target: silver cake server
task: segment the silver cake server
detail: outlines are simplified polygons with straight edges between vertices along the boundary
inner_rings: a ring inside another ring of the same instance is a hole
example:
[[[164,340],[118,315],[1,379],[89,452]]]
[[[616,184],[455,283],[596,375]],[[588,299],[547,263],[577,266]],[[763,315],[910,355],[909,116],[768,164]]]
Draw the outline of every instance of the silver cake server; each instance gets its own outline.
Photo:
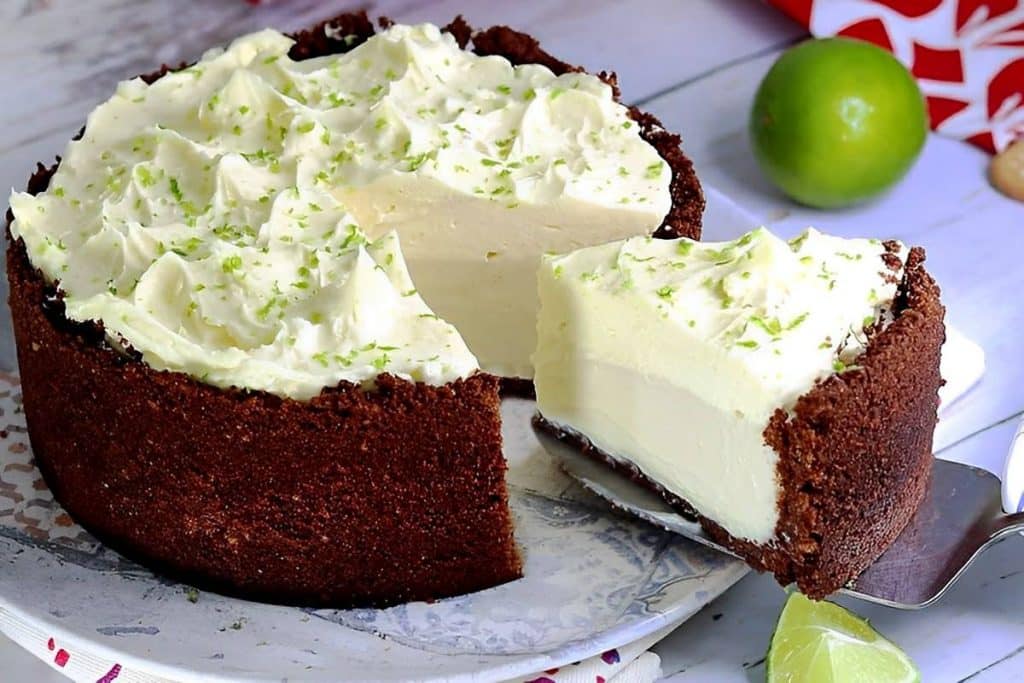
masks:
[[[1005,479],[1009,485],[1001,494],[1000,479],[980,468],[934,458],[930,486],[922,504],[903,532],[875,562],[840,592],[859,599],[901,609],[921,609],[937,601],[984,550],[1012,533],[1024,531],[1024,444],[1024,426],[1023,422],[1008,456]],[[678,513],[656,494],[588,457],[535,425],[534,432],[546,451],[558,461],[562,468],[585,488],[622,510],[665,529],[729,554],[733,554],[709,538],[698,523]],[[1012,501],[1012,513],[1003,513],[1003,498]]]

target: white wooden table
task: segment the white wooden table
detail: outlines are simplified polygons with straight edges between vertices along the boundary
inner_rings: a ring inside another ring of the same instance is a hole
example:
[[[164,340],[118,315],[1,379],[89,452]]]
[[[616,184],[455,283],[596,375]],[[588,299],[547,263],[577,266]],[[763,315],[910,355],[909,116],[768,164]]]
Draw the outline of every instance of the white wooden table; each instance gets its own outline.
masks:
[[[404,22],[446,22],[460,11],[476,26],[504,23],[532,32],[553,54],[593,70],[616,69],[625,99],[658,114],[669,129],[680,132],[701,178],[777,229],[788,234],[810,224],[843,235],[890,236],[927,247],[930,267],[942,286],[950,320],[986,349],[989,370],[981,384],[947,412],[937,435],[937,454],[999,471],[1006,446],[1024,406],[1024,368],[1017,342],[1024,327],[1024,206],[999,197],[985,181],[986,156],[968,146],[933,136],[911,175],[887,197],[864,209],[827,213],[801,209],[778,194],[760,176],[750,156],[745,130],[747,111],[756,85],[780,50],[803,36],[799,28],[756,0],[531,0],[505,4],[464,0],[376,0],[370,10]],[[21,188],[34,163],[57,155],[92,107],[111,92],[116,80],[149,70],[161,62],[176,63],[240,33],[265,26],[293,30],[363,3],[347,0],[283,0],[255,9],[240,0],[1,0],[0,5],[0,186]],[[923,612],[902,612],[862,605],[853,606],[914,657],[927,681],[1000,681],[1024,678],[1024,540],[1014,538],[989,551],[940,604]],[[722,680],[762,680],[763,658],[784,594],[769,578],[751,575],[657,646],[669,681]],[[59,681],[60,676],[0,639],[0,680]],[[6,309],[0,315],[0,367],[14,367]]]

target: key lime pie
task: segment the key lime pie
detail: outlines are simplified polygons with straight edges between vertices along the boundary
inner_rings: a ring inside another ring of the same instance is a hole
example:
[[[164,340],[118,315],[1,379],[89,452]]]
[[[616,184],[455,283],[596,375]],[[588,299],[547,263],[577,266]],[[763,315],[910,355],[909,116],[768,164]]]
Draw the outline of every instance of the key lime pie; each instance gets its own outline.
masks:
[[[759,569],[773,572],[783,585],[795,581],[806,595],[823,598],[863,571],[904,528],[926,492],[938,401],[940,348],[945,334],[938,288],[923,268],[924,252],[894,242],[830,237],[810,229],[788,243],[761,228],[731,242],[709,243],[636,237],[545,258],[538,278],[541,304],[535,378],[538,412],[537,425],[659,493],[676,509],[698,517],[708,534]]]
[[[703,203],[699,185],[675,137],[648,115],[617,103],[614,77],[588,75],[545,54],[531,37],[500,27],[474,34],[460,19],[447,27],[389,25],[377,34],[366,16],[345,15],[292,38],[269,30],[240,38],[186,68],[128,81],[93,113],[56,168],[40,169],[11,202],[8,271],[26,414],[35,457],[57,499],[90,531],[129,555],[191,581],[247,596],[304,604],[379,605],[459,594],[514,579],[522,572],[508,507],[500,433],[499,389],[502,378],[529,380],[537,309],[535,275],[541,254],[643,234],[698,237]]]

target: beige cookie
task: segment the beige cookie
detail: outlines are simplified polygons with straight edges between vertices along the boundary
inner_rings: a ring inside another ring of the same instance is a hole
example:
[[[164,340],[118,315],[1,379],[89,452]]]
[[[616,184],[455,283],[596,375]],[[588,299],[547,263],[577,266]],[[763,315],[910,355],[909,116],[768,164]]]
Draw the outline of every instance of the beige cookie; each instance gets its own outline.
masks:
[[[1004,194],[1017,200],[1024,201],[1024,139],[1019,139],[993,158],[989,170],[990,179],[993,185]]]

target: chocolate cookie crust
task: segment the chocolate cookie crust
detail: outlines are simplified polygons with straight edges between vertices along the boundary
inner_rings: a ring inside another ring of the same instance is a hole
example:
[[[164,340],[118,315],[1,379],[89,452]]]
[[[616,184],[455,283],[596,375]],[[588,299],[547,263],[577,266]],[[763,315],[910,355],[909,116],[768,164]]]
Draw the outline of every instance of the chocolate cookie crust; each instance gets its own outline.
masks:
[[[780,455],[777,472],[782,491],[774,542],[762,546],[732,536],[715,522],[696,513],[689,503],[663,488],[632,465],[597,449],[586,439],[558,428],[538,414],[535,424],[620,473],[654,491],[683,515],[697,519],[712,539],[736,553],[759,571],[771,571],[783,586],[795,582],[807,596],[819,599],[831,594],[864,571],[904,529],[926,494],[932,462],[932,439],[937,418],[940,350],[945,339],[944,312],[937,285],[924,268],[924,250],[915,247],[909,254],[891,325],[873,334],[856,367],[821,381],[797,401],[791,415],[778,409],[764,432],[765,441]]]
[[[89,531],[130,558],[200,587],[267,601],[339,607],[376,606],[462,594],[518,578],[521,574],[508,505],[501,448],[498,378],[481,373],[439,388],[383,375],[372,393],[344,383],[305,403],[264,393],[218,389],[177,373],[157,371],[106,346],[99,326],[68,322],[60,299],[30,264],[20,239],[8,253],[8,278],[27,423],[35,459],[57,500]]]

